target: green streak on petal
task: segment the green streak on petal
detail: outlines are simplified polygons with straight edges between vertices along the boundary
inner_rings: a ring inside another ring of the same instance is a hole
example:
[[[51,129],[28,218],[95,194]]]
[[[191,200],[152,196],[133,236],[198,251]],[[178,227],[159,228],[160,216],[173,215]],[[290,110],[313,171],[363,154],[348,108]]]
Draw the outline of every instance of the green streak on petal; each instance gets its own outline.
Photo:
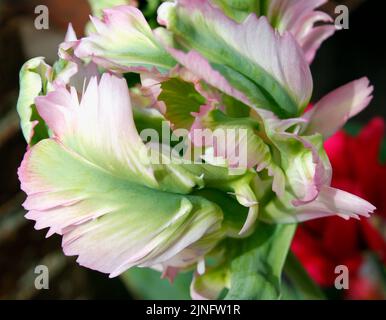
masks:
[[[44,58],[38,57],[39,58],[34,58],[26,62],[21,69],[20,74],[20,90],[17,105],[17,110],[20,117],[21,128],[26,141],[33,144],[39,141],[40,139],[48,137],[48,133],[47,128],[37,113],[34,103],[35,98],[38,96],[46,93],[48,84],[51,80],[52,72],[50,67],[44,62]],[[33,125],[33,121],[40,121],[34,128]],[[36,134],[34,137],[34,130]]]
[[[206,17],[201,13],[197,11],[191,12],[177,6],[169,9],[168,16],[168,27],[174,34],[177,41],[186,48],[190,49],[194,49],[201,53],[211,63],[212,67],[218,71],[237,89],[245,93],[247,96],[256,107],[272,110],[281,117],[285,118],[296,115],[304,106],[298,106],[288,89],[284,88],[282,84],[257,63],[238,50],[231,41],[217,31],[213,21]],[[258,41],[258,35],[256,35],[256,41]],[[289,54],[295,54],[294,51]]]

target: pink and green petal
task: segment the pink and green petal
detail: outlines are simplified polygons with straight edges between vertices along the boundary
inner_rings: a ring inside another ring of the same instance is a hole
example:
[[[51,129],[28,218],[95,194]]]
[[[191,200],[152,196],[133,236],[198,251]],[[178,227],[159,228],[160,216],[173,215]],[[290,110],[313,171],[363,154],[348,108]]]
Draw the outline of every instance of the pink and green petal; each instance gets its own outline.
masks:
[[[210,1],[219,7],[230,17],[240,23],[244,21],[248,15],[252,13],[258,16],[266,16],[271,25],[281,33],[290,32],[298,42],[302,48],[308,62],[311,63],[316,53],[322,42],[332,35],[337,30],[333,23],[333,19],[327,14],[321,11],[315,9],[326,3],[327,0],[249,0],[242,1],[234,0],[212,0]]]
[[[331,36],[337,30],[333,24],[333,19],[327,14],[321,11],[314,10],[317,8],[326,3],[328,0],[273,0],[269,2],[269,7],[267,15],[268,18],[281,33],[287,31],[294,35],[294,36],[302,48],[308,62],[312,62],[316,53],[322,42]]]
[[[40,95],[45,94],[50,87],[53,75],[52,68],[44,62],[44,58],[38,57],[39,58],[34,58],[26,62],[21,69],[20,74],[20,90],[17,105],[17,109],[20,119],[21,128],[25,139],[30,144],[34,135],[34,128],[39,122],[36,117],[33,120],[34,113],[36,113],[35,106],[35,98]],[[44,130],[44,122],[38,125],[43,126],[42,130],[46,132],[43,136],[47,136],[47,130]]]
[[[76,47],[75,52],[76,56],[83,59],[91,59],[97,64],[109,70],[120,72],[125,72],[139,70],[145,71],[155,67],[162,71],[168,70],[175,65],[175,61],[162,47],[155,38],[151,29],[141,12],[137,8],[130,6],[120,6],[113,8],[104,10],[104,14],[102,19],[92,17],[91,20],[95,28],[95,32],[91,33],[88,37],[81,39],[80,44]]]
[[[368,79],[365,77],[351,82],[333,91],[325,96],[318,102],[314,106],[311,110],[307,111],[304,117],[308,119],[308,123],[304,133],[306,134],[321,133],[325,139],[327,139],[344,126],[347,120],[353,117],[366,108],[372,99],[373,86],[370,85]]]
[[[219,206],[199,196],[192,196],[168,190],[168,183],[158,182],[154,176],[162,167],[153,169],[143,158],[146,154],[140,155],[144,147],[134,126],[128,91],[125,81],[105,73],[98,84],[95,77],[91,80],[80,101],[74,88],[70,92],[62,87],[37,100],[38,110],[54,133],[54,138],[41,141],[27,152],[19,170],[21,186],[28,196],[24,206],[28,210],[27,217],[36,221],[36,228],[50,228],[48,234],[57,233],[63,235],[63,248],[67,255],[78,255],[79,264],[116,276],[132,266],[150,266],[165,263],[200,240],[200,257],[219,240],[223,233],[220,228],[222,212]],[[180,178],[182,171],[169,170],[167,176],[176,176],[174,180],[187,181],[191,175],[188,171],[185,179]],[[187,192],[185,187],[180,191]]]
[[[159,11],[159,18],[174,35],[175,40],[182,46],[197,52],[209,62],[211,67],[221,73],[235,89],[245,94],[255,107],[272,109],[284,116],[295,115],[306,106],[310,98],[312,90],[312,80],[308,64],[304,58],[303,54],[295,39],[288,33],[281,35],[277,34],[264,17],[259,19],[252,14],[240,24],[227,17],[218,9],[212,6],[208,0],[193,1],[180,0],[173,3],[164,3]],[[193,53],[196,59],[200,59],[198,55]]]

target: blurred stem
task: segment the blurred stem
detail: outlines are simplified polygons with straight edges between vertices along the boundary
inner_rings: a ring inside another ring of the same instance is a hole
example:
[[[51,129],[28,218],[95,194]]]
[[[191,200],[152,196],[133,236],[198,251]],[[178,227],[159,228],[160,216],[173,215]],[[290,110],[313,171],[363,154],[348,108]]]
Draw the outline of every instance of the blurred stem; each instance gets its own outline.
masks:
[[[308,274],[299,261],[295,255],[290,251],[288,254],[284,268],[284,272],[291,282],[295,289],[301,293],[304,299],[311,300],[322,300],[326,299],[325,295],[319,287]]]

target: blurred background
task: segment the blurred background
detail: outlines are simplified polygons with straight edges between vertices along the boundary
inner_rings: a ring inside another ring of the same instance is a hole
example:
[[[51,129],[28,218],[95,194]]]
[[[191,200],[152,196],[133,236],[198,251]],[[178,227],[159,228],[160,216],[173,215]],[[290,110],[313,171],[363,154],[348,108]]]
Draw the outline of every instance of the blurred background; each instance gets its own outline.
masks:
[[[38,56],[44,56],[50,65],[57,59],[57,47],[63,40],[68,23],[72,22],[78,36],[82,36],[90,11],[87,0],[0,0],[0,299],[39,299],[146,298],[140,287],[144,284],[140,280],[144,274],[135,270],[124,283],[120,278],[109,279],[104,275],[78,266],[75,262],[75,258],[64,256],[61,249],[59,236],[55,236],[45,239],[46,231],[35,231],[32,223],[23,217],[25,213],[21,206],[24,196],[20,190],[16,172],[26,148],[26,144],[21,133],[15,106],[18,94],[18,74],[22,65],[27,59]],[[325,42],[312,65],[312,71],[314,79],[314,101],[331,90],[352,80],[367,75],[375,88],[374,99],[370,107],[354,119],[353,123],[363,124],[375,116],[386,117],[386,42],[384,38],[384,12],[381,5],[383,1],[367,0],[354,0],[350,1],[332,1],[322,9],[333,15],[336,4],[346,4],[350,10],[349,29],[337,32],[335,36]],[[50,290],[36,290],[34,286],[34,268],[40,264],[47,265],[50,271]],[[49,7],[49,30],[36,30],[34,26],[35,13],[34,8],[41,3]],[[177,291],[190,283],[187,275],[178,279],[172,293],[166,291],[163,298],[176,297],[183,298],[187,297],[186,291]],[[156,1],[137,1],[139,6],[154,23]],[[158,274],[149,272],[146,277],[158,282],[159,288],[169,288],[166,280],[159,281]]]

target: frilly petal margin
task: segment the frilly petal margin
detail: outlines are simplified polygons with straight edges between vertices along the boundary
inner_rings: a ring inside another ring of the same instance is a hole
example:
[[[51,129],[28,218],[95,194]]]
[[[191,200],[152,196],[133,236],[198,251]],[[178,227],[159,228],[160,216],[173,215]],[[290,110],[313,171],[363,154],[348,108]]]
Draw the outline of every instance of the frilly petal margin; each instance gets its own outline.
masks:
[[[242,1],[226,0],[211,0],[211,2],[219,7],[231,18],[240,23],[244,21],[249,14],[255,13],[258,17],[265,16],[273,27],[281,33],[290,32],[295,38],[301,47],[308,62],[312,62],[316,53],[322,42],[332,35],[337,29],[333,23],[333,18],[326,13],[315,9],[326,3],[328,0],[269,0],[265,1],[253,0]]]
[[[90,59],[99,65],[105,68],[116,72],[145,71],[155,67],[161,70],[167,70],[175,66],[175,61],[162,47],[155,38],[152,30],[140,10],[132,6],[119,6],[112,8],[103,10],[104,14],[102,19],[91,17],[91,20],[95,28],[95,32],[91,33],[88,37],[82,38],[75,50],[75,55],[80,58],[85,59]]]
[[[161,5],[158,12],[159,21],[163,22],[179,44],[183,47],[199,52],[213,66],[238,90],[243,91],[256,106],[264,108],[270,107],[279,109],[283,113],[295,115],[307,105],[311,95],[313,84],[309,66],[300,47],[292,35],[287,32],[281,35],[272,28],[266,17],[257,18],[255,14],[250,14],[242,23],[238,23],[229,18],[219,9],[211,5],[210,1],[206,0],[189,1],[185,0],[178,0],[173,3],[166,2]]]
[[[140,155],[141,142],[133,122],[127,85],[124,80],[105,73],[99,82],[92,78],[80,102],[73,87],[69,93],[64,87],[53,91],[45,97],[39,97],[36,102],[40,113],[54,133],[53,138],[43,140],[28,150],[18,171],[22,189],[28,196],[23,206],[28,210],[26,217],[36,221],[35,229],[49,228],[48,236],[56,232],[63,236],[63,250],[68,255],[78,255],[78,262],[82,265],[115,276],[133,266],[143,266],[164,265],[173,259],[178,266],[178,255],[190,249],[190,263],[197,261],[222,237],[221,222],[223,218],[220,207],[202,197],[170,192],[161,188]]]
[[[260,216],[262,220],[269,221],[273,220],[279,223],[298,223],[304,221],[330,216],[337,215],[345,219],[353,218],[358,220],[360,216],[369,217],[372,212],[377,208],[367,201],[350,193],[328,186],[323,186],[320,191],[317,198],[313,201],[302,205],[295,206],[289,205],[291,202],[291,196],[287,194],[286,197],[275,199],[268,203],[262,211]]]

